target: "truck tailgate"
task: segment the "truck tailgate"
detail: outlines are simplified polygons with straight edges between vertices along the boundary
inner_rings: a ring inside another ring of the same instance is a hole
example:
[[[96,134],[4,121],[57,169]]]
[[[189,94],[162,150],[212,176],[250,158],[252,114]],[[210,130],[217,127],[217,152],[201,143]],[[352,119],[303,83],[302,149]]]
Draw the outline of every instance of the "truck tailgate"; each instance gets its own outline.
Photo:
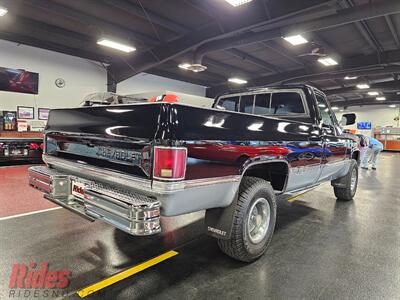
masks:
[[[159,128],[159,123],[161,106],[149,104],[134,104],[136,105],[88,107],[69,109],[57,109],[51,111],[46,129],[46,154],[66,159],[83,161],[89,164],[128,173],[142,177],[151,177],[151,165],[150,161],[151,151],[151,145]]]

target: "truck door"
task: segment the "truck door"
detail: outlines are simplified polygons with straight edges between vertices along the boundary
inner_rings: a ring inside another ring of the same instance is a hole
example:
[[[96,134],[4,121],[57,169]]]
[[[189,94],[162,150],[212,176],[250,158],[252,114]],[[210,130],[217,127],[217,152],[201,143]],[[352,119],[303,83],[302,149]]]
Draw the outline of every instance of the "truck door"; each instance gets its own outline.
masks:
[[[323,151],[320,177],[318,181],[323,181],[333,179],[342,169],[346,168],[346,151],[347,149],[345,141],[339,136],[337,126],[337,120],[326,99],[325,95],[316,91],[315,95],[321,118],[321,124],[320,124],[322,132]]]

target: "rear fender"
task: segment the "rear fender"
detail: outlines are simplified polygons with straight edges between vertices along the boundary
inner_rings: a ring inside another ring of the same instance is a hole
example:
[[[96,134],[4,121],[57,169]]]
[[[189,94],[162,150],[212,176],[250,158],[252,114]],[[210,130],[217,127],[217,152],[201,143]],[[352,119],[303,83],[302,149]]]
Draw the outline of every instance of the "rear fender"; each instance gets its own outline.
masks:
[[[205,221],[206,226],[208,235],[220,239],[230,239],[233,225],[235,211],[239,194],[239,189],[235,195],[234,199],[231,204],[227,207],[223,208],[215,208],[206,210]],[[284,160],[276,159],[266,161],[257,161],[250,164],[245,164],[246,166],[242,170],[242,179],[247,174],[251,174],[252,177],[254,174],[250,172],[256,168],[259,170],[261,168],[265,168],[266,174],[269,174],[268,170],[273,168],[276,169],[277,164],[280,164],[281,170],[285,170],[288,175],[288,163]],[[279,183],[283,188],[278,190],[274,189],[277,193],[281,193],[285,190],[288,177],[286,175],[286,179],[283,185]],[[276,188],[279,184],[274,184]]]

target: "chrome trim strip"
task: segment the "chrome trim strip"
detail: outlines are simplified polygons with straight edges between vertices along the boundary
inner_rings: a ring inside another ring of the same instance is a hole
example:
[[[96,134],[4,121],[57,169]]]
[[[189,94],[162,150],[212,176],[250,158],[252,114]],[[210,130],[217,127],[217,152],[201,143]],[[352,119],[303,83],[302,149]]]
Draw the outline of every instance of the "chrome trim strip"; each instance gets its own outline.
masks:
[[[43,156],[43,161],[48,165],[73,173],[68,175],[75,175],[83,178],[88,176],[102,182],[106,182],[119,185],[130,189],[139,190],[147,194],[151,193],[168,194],[174,192],[192,188],[200,187],[208,185],[222,184],[232,182],[240,182],[242,175],[232,175],[220,177],[207,178],[172,182],[168,181],[167,182],[136,177],[112,170],[105,169],[82,163],[75,162],[67,159],[62,159],[45,154]]]
[[[83,163],[74,162],[69,160],[59,158],[44,154],[43,156],[43,160],[47,165],[54,166],[61,169],[69,171],[75,173],[70,175],[75,175],[84,178],[86,174],[101,181],[105,181],[113,183],[117,183],[123,186],[131,186],[135,183],[135,187],[140,189],[151,190],[151,181],[149,180],[124,174],[116,171],[112,171],[96,167]]]

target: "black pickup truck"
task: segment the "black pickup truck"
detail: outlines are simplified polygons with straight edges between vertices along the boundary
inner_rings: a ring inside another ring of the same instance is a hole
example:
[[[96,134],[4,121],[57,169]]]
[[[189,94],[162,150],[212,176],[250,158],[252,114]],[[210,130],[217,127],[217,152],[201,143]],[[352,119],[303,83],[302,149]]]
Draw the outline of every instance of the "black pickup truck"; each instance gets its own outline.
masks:
[[[324,94],[311,86],[297,85],[260,88],[220,96],[215,101],[213,108],[207,109],[173,103],[162,102],[126,105],[51,110],[45,133],[45,151],[43,159],[48,167],[31,167],[29,175],[30,184],[44,192],[46,198],[90,220],[100,219],[133,235],[148,235],[160,232],[160,216],[176,216],[206,209],[205,223],[208,233],[217,239],[221,250],[233,258],[247,262],[255,260],[264,253],[272,237],[276,220],[277,196],[285,194],[295,195],[330,180],[337,198],[343,200],[352,200],[357,188],[359,151],[354,140],[343,135],[342,130]],[[355,120],[355,114],[346,114],[341,121],[342,125],[352,124]]]

